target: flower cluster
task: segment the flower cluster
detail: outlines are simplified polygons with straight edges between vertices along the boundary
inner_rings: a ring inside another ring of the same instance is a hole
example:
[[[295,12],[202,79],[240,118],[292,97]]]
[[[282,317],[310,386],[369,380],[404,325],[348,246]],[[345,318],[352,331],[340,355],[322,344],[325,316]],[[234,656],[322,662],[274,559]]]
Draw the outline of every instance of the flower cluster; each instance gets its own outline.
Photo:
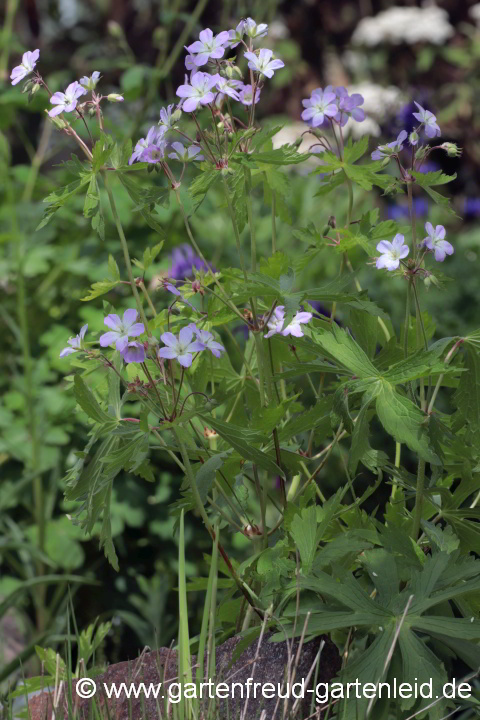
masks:
[[[421,138],[419,134],[422,129],[426,136],[430,139],[441,135],[441,130],[437,122],[436,116],[430,111],[423,108],[420,104],[415,101],[418,111],[412,113],[413,117],[420,123],[408,136],[407,130],[402,130],[397,137],[397,139],[384,145],[379,145],[376,150],[372,152],[371,156],[373,160],[379,160],[388,157],[393,157],[403,150],[403,144],[408,137],[411,146],[416,146]],[[454,151],[450,147],[444,148],[447,152],[454,152],[456,157],[458,150],[455,145]]]
[[[346,88],[342,86],[334,87],[330,85],[323,89],[318,87],[312,91],[310,98],[301,101],[305,109],[302,113],[302,119],[308,124],[313,127],[318,127],[328,120],[334,121],[342,127],[345,126],[350,117],[357,122],[363,122],[365,119],[365,111],[360,107],[364,102],[364,98],[358,93],[349,94]]]
[[[168,158],[184,162],[204,159],[199,146],[195,145],[186,148],[180,143],[172,143],[171,147],[166,144],[164,136],[168,130],[173,129],[182,112],[194,113],[209,105],[213,112],[215,107],[221,106],[225,98],[239,102],[247,108],[258,102],[265,78],[272,78],[275,72],[284,67],[283,61],[273,56],[273,51],[267,48],[260,48],[254,51],[253,41],[263,37],[268,33],[267,24],[258,24],[251,18],[246,18],[240,22],[234,30],[220,32],[215,36],[209,27],[201,31],[197,40],[186,47],[187,53],[185,60],[186,73],[184,83],[178,87],[176,93],[180,101],[175,110],[173,104],[162,110],[158,129],[151,128],[147,136],[138,141],[130,159],[130,163],[137,161],[158,162],[164,159],[168,146]],[[234,78],[235,73],[241,79],[241,72],[231,59],[225,57],[228,52],[241,45],[245,48],[244,56],[248,63],[252,82],[246,84],[240,79]],[[355,100],[350,98],[347,111],[353,113]],[[214,69],[213,74],[207,71],[209,66]]]
[[[392,242],[384,240],[377,244],[376,248],[381,254],[376,260],[376,267],[379,269],[386,269],[390,271],[398,270],[401,261],[409,255],[409,248],[405,241],[404,234],[398,234],[393,238]],[[430,222],[425,222],[425,228],[427,235],[423,240],[420,247],[433,252],[436,261],[443,262],[447,255],[451,255],[455,252],[453,246],[445,239],[446,231],[444,226],[438,225],[434,228]]]
[[[303,337],[304,334],[302,330],[301,325],[309,322],[312,318],[312,313],[303,311],[297,312],[290,323],[284,328],[285,310],[284,306],[277,306],[274,310],[270,318],[267,323],[268,331],[264,337],[269,338],[276,334],[280,334],[284,336],[290,335],[296,337]]]
[[[210,350],[215,357],[219,358],[225,350],[224,346],[214,340],[213,334],[205,330],[199,329],[195,323],[191,323],[180,330],[178,337],[170,332],[163,333],[160,338],[165,345],[158,350],[158,358],[171,360],[176,359],[183,367],[187,368],[191,366],[193,359],[193,353],[201,352],[206,349]]]

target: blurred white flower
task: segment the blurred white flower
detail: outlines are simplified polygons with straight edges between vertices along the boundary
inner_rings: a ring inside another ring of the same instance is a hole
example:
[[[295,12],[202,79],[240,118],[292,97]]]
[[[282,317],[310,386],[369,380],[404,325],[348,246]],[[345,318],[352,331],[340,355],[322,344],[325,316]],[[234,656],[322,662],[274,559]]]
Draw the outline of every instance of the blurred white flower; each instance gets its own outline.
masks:
[[[480,3],[478,3],[474,5],[469,9],[469,14],[470,16],[479,27],[480,25]]]
[[[352,39],[355,44],[373,46],[383,43],[399,44],[403,43],[412,44],[419,42],[425,42],[439,45],[443,43],[454,34],[454,29],[450,23],[448,14],[444,9],[433,6],[425,6],[420,8],[416,7],[393,7],[379,13],[373,17],[368,17],[361,20],[353,34]]]

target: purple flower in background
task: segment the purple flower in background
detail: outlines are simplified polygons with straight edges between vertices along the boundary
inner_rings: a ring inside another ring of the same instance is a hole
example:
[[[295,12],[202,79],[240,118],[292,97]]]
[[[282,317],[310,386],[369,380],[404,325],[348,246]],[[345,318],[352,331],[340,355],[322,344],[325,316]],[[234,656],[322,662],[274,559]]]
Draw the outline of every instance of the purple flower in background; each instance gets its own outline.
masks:
[[[83,340],[88,328],[88,324],[85,324],[81,329],[79,333],[74,338],[70,338],[67,342],[70,347],[67,347],[62,350],[59,357],[62,358],[67,356],[81,349],[82,343]]]
[[[193,323],[186,327],[190,327],[192,329],[198,340],[204,347],[204,349],[209,349],[216,358],[220,358],[222,352],[225,352],[225,347],[215,340],[213,334],[205,330],[200,329]]]
[[[472,217],[476,217],[480,216],[480,198],[476,197],[466,197],[464,203],[464,215]]]
[[[253,99],[253,92],[252,85],[248,84],[243,86],[239,93],[239,100],[243,105],[248,106],[252,105]],[[259,103],[260,97],[260,88],[257,87],[255,91],[255,104]]]
[[[222,78],[218,73],[216,76],[217,78],[216,86],[219,92],[224,95],[228,95],[230,97],[235,100],[239,100],[238,89],[243,87],[243,83],[239,80]]]
[[[391,142],[384,145],[379,145],[376,150],[372,152],[371,157],[374,160],[380,160],[386,157],[390,157],[390,156],[399,152],[403,149],[403,143],[407,137],[407,132],[403,129],[399,134],[396,140]]]
[[[218,59],[224,56],[225,48],[229,41],[229,31],[223,31],[214,37],[212,30],[208,28],[201,31],[199,35],[199,39],[187,47],[188,52],[194,55],[194,64],[199,67],[205,65],[210,58]]]
[[[415,105],[417,106],[419,112],[415,113],[414,111],[413,115],[424,127],[425,133],[428,138],[433,138],[441,135],[441,131],[436,121],[436,116],[430,111],[425,109],[415,101]]]
[[[166,359],[177,359],[180,364],[184,367],[190,367],[192,363],[192,353],[201,351],[205,348],[200,341],[196,340],[192,342],[194,333],[192,327],[186,326],[180,330],[178,338],[171,332],[163,333],[160,338],[165,346],[158,350],[158,357]]]
[[[406,257],[409,253],[409,247],[404,242],[404,234],[396,234],[392,242],[384,240],[379,242],[375,248],[382,254],[376,260],[376,266],[379,270],[384,268],[390,271],[396,270],[400,264],[400,260]]]
[[[199,161],[203,161],[205,157],[201,154],[201,148],[198,146],[192,145],[187,148],[184,147],[182,143],[178,142],[173,142],[171,147],[174,151],[167,156],[170,158],[185,163],[191,160]]]
[[[33,51],[28,51],[23,54],[22,59],[22,63],[14,68],[11,73],[10,77],[12,86],[17,84],[33,71],[39,58],[40,52],[38,48]]]
[[[147,148],[155,143],[158,137],[164,134],[158,127],[152,126],[149,130],[147,134],[146,138],[141,138],[136,144],[133,152],[129,160],[129,166],[135,161],[140,159],[143,153]]]
[[[86,76],[82,77],[79,82],[82,86],[86,88],[87,91],[93,91],[96,87],[100,78],[100,71],[94,71],[90,77]]]
[[[434,172],[438,171],[440,168],[439,164],[432,160],[428,160],[428,161],[422,163],[419,169],[419,172],[423,173],[427,173]]]
[[[454,252],[454,248],[449,242],[445,240],[446,231],[444,226],[438,225],[434,228],[430,222],[426,222],[425,228],[427,235],[423,242],[428,249],[434,251],[435,260],[442,263],[445,259],[446,255],[452,255]]]
[[[188,244],[183,244],[173,249],[171,257],[172,263],[170,273],[170,277],[177,280],[181,280],[190,277],[194,274],[193,269],[202,270],[206,272],[209,270],[213,270],[213,268],[207,265],[201,258],[197,256]]]
[[[269,332],[263,337],[268,338],[275,334],[281,333],[284,336],[291,335],[295,337],[303,337],[304,334],[301,328],[301,324],[306,324],[312,319],[312,313],[303,311],[297,312],[290,323],[283,329],[285,315],[284,306],[278,306],[275,309],[267,325]]]
[[[410,215],[409,214],[408,206],[397,203],[388,204],[387,211],[388,218],[395,220],[409,219]],[[413,204],[417,218],[427,216],[429,209],[428,201],[423,198],[414,198]]]
[[[284,67],[284,63],[279,59],[272,60],[273,52],[272,50],[263,48],[259,52],[258,56],[252,52],[245,52],[244,57],[248,59],[248,67],[258,73],[266,77],[271,78],[274,76],[274,71]]]
[[[183,99],[182,108],[185,112],[192,112],[198,109],[199,105],[205,105],[214,101],[214,93],[212,92],[217,80],[217,76],[202,72],[198,72],[190,78],[190,84],[186,83],[178,87],[176,94]]]
[[[75,81],[66,88],[65,93],[59,92],[54,93],[50,99],[51,104],[56,105],[48,113],[51,118],[63,112],[71,112],[76,109],[78,98],[87,93],[87,90],[76,81]]]
[[[145,361],[146,354],[144,346],[142,343],[135,341],[130,341],[122,352],[122,357],[126,363],[141,363]]]
[[[336,95],[333,91],[329,91],[318,88],[313,90],[309,99],[301,100],[305,109],[301,116],[303,120],[313,127],[317,127],[323,123],[326,117],[334,117],[337,113]]]
[[[137,309],[127,309],[123,315],[123,321],[117,314],[109,314],[104,320],[104,324],[112,330],[102,335],[99,340],[101,347],[106,347],[114,343],[118,352],[123,352],[127,346],[129,337],[136,337],[145,332],[144,324],[136,322],[138,314]]]
[[[266,36],[268,31],[268,25],[264,23],[258,24],[249,16],[244,22],[244,31],[247,36],[251,39],[255,39]]]

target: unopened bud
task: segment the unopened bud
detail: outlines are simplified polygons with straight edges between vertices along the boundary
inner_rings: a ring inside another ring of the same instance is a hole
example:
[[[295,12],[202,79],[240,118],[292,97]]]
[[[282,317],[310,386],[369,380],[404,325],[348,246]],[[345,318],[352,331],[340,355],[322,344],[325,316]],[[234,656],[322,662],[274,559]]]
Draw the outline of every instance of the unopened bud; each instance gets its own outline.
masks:
[[[225,74],[228,79],[230,79],[232,78],[234,73],[233,68],[231,65],[227,65],[224,69]]]
[[[415,154],[415,158],[418,160],[422,160],[424,159],[427,152],[428,148],[424,146],[420,146],[422,147],[419,147]]]
[[[410,145],[415,146],[418,144],[419,140],[419,135],[416,131],[412,131],[409,136],[409,141]]]
[[[22,94],[29,92],[32,88],[33,84],[33,81],[32,80],[28,80],[24,85],[22,90]]]
[[[448,156],[453,158],[461,156],[462,152],[462,149],[458,147],[455,143],[446,142],[441,145],[441,148],[445,150]]]
[[[111,20],[107,23],[107,28],[110,35],[115,38],[120,39],[124,38],[124,33],[123,29],[118,22]]]
[[[96,111],[94,107],[90,107],[88,111],[89,116],[93,118],[96,114]]]
[[[233,64],[232,69],[233,73],[236,74],[239,79],[243,79],[243,75],[242,71],[238,66],[234,65]]]
[[[49,111],[45,110],[50,120],[57,128],[57,129],[62,130],[66,128],[67,124],[63,119],[58,116],[52,116],[48,115],[48,112]]]
[[[109,93],[111,94],[107,95],[107,100],[111,102],[123,102],[125,98],[121,95],[117,93]]]
[[[182,110],[179,108],[178,108],[172,113],[171,118],[173,122],[178,122],[181,118],[182,114]]]
[[[224,122],[222,121],[220,121],[217,125],[218,130],[223,131],[225,126]]]

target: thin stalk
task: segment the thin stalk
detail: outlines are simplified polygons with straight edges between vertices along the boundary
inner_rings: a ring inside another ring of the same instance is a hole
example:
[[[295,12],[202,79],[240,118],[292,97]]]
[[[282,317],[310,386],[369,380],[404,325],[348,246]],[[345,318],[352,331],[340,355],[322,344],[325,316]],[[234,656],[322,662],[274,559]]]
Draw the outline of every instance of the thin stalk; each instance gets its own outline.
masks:
[[[277,251],[277,242],[276,219],[276,194],[274,190],[272,190],[272,196],[271,200],[272,206],[272,254],[275,254]]]
[[[416,491],[416,499],[414,511],[413,523],[411,536],[414,541],[417,541],[419,534],[422,516],[423,512],[424,498],[425,472],[426,462],[420,458],[418,463]]]
[[[143,281],[142,281],[140,285],[140,287],[149,307],[151,310],[154,317],[158,314],[157,313],[149,294]]]
[[[117,210],[114,197],[110,186],[107,173],[103,171],[102,175],[109,200],[110,206],[121,244],[124,256],[125,265],[127,270],[127,273],[139,313],[148,335],[151,336],[141,300],[133,273],[127,241],[124,232]]]
[[[182,437],[174,426],[172,431],[177,441],[185,468],[185,473],[189,481],[194,501],[197,509],[213,541],[216,541],[216,534],[213,527],[210,522],[201,498],[185,444]],[[263,621],[263,616],[256,606],[254,599],[251,594],[251,590],[241,581],[232,565],[228,556],[223,547],[218,542],[218,548],[238,588],[242,593],[248,602]]]

